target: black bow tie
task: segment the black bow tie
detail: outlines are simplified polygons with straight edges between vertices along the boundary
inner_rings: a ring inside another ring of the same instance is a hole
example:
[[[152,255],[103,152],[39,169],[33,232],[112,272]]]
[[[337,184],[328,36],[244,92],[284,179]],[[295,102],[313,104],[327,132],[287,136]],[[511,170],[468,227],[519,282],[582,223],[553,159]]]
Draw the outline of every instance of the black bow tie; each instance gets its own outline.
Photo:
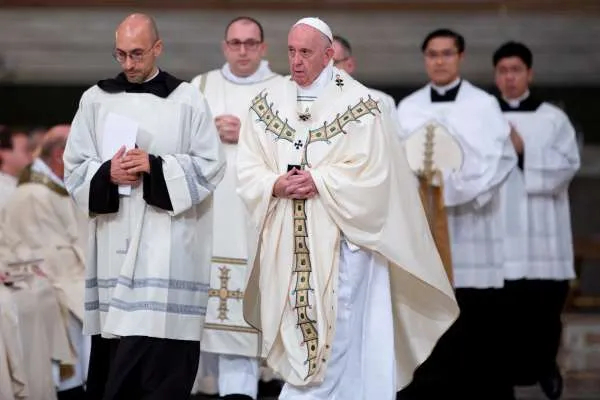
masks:
[[[100,89],[108,93],[118,93],[122,92],[133,93],[147,93],[155,95],[162,98],[167,98],[183,81],[176,78],[166,72],[160,71],[157,76],[147,82],[139,83],[132,83],[127,80],[124,73],[121,73],[114,78],[102,80],[97,83]]]

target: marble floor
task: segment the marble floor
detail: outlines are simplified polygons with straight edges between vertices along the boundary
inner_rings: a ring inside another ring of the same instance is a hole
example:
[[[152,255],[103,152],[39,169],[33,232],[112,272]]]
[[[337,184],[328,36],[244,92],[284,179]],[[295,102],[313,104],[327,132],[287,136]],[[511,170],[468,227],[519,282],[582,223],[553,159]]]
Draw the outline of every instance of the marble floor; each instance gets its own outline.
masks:
[[[565,389],[562,400],[600,400],[600,313],[592,314],[577,314],[571,313],[564,315],[563,347],[559,356],[559,362],[565,381]],[[517,400],[545,400],[546,398],[538,387],[528,387],[517,389]],[[261,400],[275,400],[277,397],[262,397]],[[196,396],[194,400],[208,399],[209,397]]]
[[[564,319],[563,347],[559,356],[559,361],[565,380],[565,390],[562,400],[600,400],[600,314],[565,314]],[[541,400],[546,398],[537,387],[530,388],[519,388],[518,393],[518,399],[535,400]]]

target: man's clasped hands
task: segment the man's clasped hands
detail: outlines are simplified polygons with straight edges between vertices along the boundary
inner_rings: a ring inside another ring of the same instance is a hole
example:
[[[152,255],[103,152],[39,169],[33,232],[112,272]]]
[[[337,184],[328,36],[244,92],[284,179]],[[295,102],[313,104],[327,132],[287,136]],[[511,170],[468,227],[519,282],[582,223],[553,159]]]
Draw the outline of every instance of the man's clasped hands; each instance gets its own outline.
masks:
[[[137,148],[126,151],[125,145],[118,150],[111,160],[111,166],[110,170],[111,182],[118,185],[130,185],[134,186],[139,183],[142,173],[150,173],[150,162],[148,153],[141,149]]]

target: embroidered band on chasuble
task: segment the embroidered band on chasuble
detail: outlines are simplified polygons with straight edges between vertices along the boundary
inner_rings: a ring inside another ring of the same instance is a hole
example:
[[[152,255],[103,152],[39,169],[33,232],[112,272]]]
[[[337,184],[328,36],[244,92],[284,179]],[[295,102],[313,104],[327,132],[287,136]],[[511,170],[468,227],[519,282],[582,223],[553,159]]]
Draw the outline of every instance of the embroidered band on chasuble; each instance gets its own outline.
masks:
[[[344,127],[351,122],[360,122],[361,118],[367,115],[377,115],[374,111],[381,112],[377,102],[369,96],[365,101],[362,97],[357,104],[352,107],[348,106],[346,112],[339,114],[330,122],[325,121],[322,127],[315,129],[309,131],[308,139],[303,145],[303,155],[301,164],[310,166],[307,155],[308,147],[312,142],[323,141],[330,143],[330,139],[342,133],[346,134]],[[262,92],[254,98],[251,107],[258,117],[257,122],[262,122],[265,126],[265,130],[274,134],[277,139],[284,139],[290,142],[298,149],[302,146],[301,140],[295,141],[296,130],[289,125],[287,117],[284,122],[279,116],[279,111],[273,109],[273,103],[268,104],[268,92]]]
[[[307,239],[310,234],[307,229],[306,200],[297,199],[293,200],[294,260],[293,270],[296,274],[295,286],[291,294],[295,299],[294,308],[296,312],[297,326],[301,331],[303,338],[301,345],[306,345],[307,378],[314,375],[317,371],[317,362],[319,338],[317,327],[317,322],[310,317],[309,312],[312,308],[309,299],[309,293],[315,290],[311,286],[312,267]],[[360,99],[358,103],[352,107],[348,106],[346,111],[341,114],[337,113],[334,120],[330,122],[325,121],[321,128],[310,130],[306,143],[296,139],[296,130],[289,125],[288,119],[282,120],[279,116],[278,110],[274,110],[274,103],[268,103],[268,92],[262,92],[254,98],[250,108],[254,111],[258,118],[257,122],[264,124],[266,133],[274,134],[276,140],[283,139],[289,141],[298,151],[302,147],[303,153],[301,167],[309,166],[307,153],[308,147],[311,143],[322,141],[330,144],[332,138],[340,134],[346,134],[344,127],[351,122],[360,122],[361,118],[367,115],[376,115],[374,111],[380,112],[377,101],[368,96],[367,100]]]
[[[21,185],[27,183],[37,183],[45,186],[52,191],[59,195],[68,198],[69,194],[65,188],[59,185],[43,174],[33,170],[31,165],[23,170],[19,178],[18,185]]]

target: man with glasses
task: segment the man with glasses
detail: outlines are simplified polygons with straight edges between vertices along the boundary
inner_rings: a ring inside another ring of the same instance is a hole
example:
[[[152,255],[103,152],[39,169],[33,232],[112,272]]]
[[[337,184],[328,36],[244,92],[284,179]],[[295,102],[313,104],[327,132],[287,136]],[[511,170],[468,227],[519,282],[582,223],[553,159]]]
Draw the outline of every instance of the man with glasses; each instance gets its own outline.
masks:
[[[267,86],[280,84],[284,78],[270,70],[268,62],[264,59],[267,49],[261,24],[250,17],[241,16],[232,20],[226,27],[222,48],[226,63],[220,68],[198,76],[192,80],[192,85],[204,93],[209,105],[226,154],[228,167],[224,177],[214,192],[213,260],[211,268],[211,283],[204,334],[201,342],[202,360],[198,378],[209,375],[210,363],[218,365],[218,380],[218,393],[226,399],[256,399],[259,380],[259,354],[258,331],[246,324],[242,312],[242,298],[244,293],[247,268],[247,234],[245,209],[236,192],[235,171],[238,139],[241,125],[240,121],[246,114],[253,97]]]
[[[352,76],[356,68],[356,60],[352,53],[352,49],[351,45],[347,39],[339,35],[334,35],[333,37],[334,41],[332,46],[334,50],[334,56],[333,58],[334,66]],[[394,113],[396,108],[396,101],[389,95],[381,91],[370,88],[371,92],[373,93],[373,97],[376,97],[386,109],[389,113]]]
[[[528,89],[533,77],[533,55],[530,49],[522,43],[508,42],[498,48],[493,56],[496,85],[499,91],[498,100],[504,115],[512,127],[510,137],[519,158],[510,195],[515,204],[514,209],[521,209],[520,218],[511,218],[507,239],[509,246],[526,246],[526,263],[514,265],[506,271],[505,291],[508,304],[505,341],[511,345],[507,355],[507,371],[511,384],[519,386],[539,384],[549,399],[559,399],[562,391],[562,379],[556,361],[562,330],[561,315],[569,288],[569,280],[574,278],[572,233],[569,206],[568,185],[581,165],[574,127],[565,113],[557,107],[541,100]]]
[[[431,356],[416,372],[413,382],[398,397],[404,400],[449,398],[498,400],[513,398],[512,388],[503,386],[500,365],[501,356],[499,330],[503,309],[500,296],[504,281],[505,257],[503,243],[505,232],[501,193],[505,186],[508,175],[516,165],[517,158],[509,140],[510,129],[502,114],[495,98],[460,77],[460,67],[464,58],[465,42],[461,35],[448,29],[440,29],[428,34],[422,45],[426,70],[431,82],[402,100],[398,106],[398,116],[404,139],[423,131],[424,127],[451,135],[462,149],[463,159],[462,166],[454,171],[441,169],[442,190],[448,224],[452,271],[456,295],[462,314],[449,331],[440,339]],[[433,142],[433,151],[443,153],[445,148],[438,148]]]
[[[163,48],[155,22],[148,15],[134,14],[126,18],[116,30],[114,55],[123,70],[116,78],[102,80],[84,93],[73,121],[64,156],[65,186],[77,205],[91,217],[88,260],[86,268],[84,332],[93,337],[87,386],[88,399],[188,399],[198,366],[199,352],[208,295],[212,229],[212,193],[224,174],[225,164],[223,151],[206,101],[194,87],[159,69],[156,64]]]

